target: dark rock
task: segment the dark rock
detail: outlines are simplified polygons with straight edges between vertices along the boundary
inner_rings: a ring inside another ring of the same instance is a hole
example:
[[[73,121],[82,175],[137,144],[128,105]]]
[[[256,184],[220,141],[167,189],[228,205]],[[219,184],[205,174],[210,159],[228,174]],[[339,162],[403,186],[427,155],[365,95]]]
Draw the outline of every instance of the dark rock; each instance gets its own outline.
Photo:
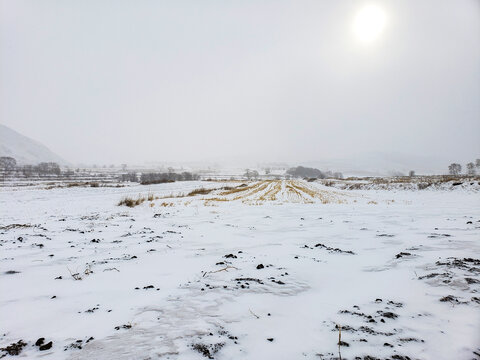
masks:
[[[395,306],[396,307],[403,307],[403,304],[400,302],[388,301],[388,304],[391,305]]]
[[[40,346],[39,349],[41,351],[43,351],[48,350],[52,348],[53,342],[51,341],[46,344]]]
[[[217,344],[212,344],[208,345],[204,344],[194,344],[193,343],[192,348],[204,356],[210,359],[214,359],[214,355],[226,344],[222,343],[215,343]]]
[[[262,280],[254,278],[238,278],[234,279],[235,282],[236,280],[239,284],[241,280],[242,281],[257,282],[259,284],[264,284]]]
[[[13,343],[8,346],[4,348],[0,348],[0,351],[2,351],[9,355],[14,356],[16,356],[20,354],[23,349],[27,344],[27,343],[22,340],[20,340],[16,343]],[[3,356],[4,358],[5,354],[1,356],[2,358]]]
[[[45,340],[45,339],[46,338],[42,337],[38,339],[35,343],[36,346],[40,346],[43,345],[43,344]]]
[[[394,319],[398,317],[398,315],[392,312],[386,312],[380,311],[379,314],[384,317],[387,318]]]
[[[315,245],[315,247],[319,247],[325,249],[330,252],[344,253],[347,254],[355,255],[356,254],[352,251],[344,250],[338,249],[340,248],[335,248],[329,247],[321,243],[319,243]]]
[[[439,300],[442,302],[446,302],[459,303],[459,301],[455,296],[449,295],[444,297],[443,297]]]
[[[126,325],[117,326],[116,325],[115,330],[126,329],[130,329],[132,326],[129,324],[124,324]]]
[[[19,273],[21,272],[13,270],[9,270],[5,272],[5,274],[10,275]]]
[[[264,265],[262,264],[258,264],[260,265],[257,265],[256,269],[263,269],[264,267]]]

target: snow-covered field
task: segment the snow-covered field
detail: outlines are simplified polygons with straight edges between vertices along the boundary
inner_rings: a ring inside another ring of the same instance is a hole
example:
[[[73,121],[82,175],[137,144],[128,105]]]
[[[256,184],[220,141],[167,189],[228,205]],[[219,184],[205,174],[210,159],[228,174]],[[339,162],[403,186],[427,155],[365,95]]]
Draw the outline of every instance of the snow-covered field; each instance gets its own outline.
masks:
[[[84,359],[304,359],[480,359],[480,192],[468,189],[411,191],[341,190],[301,181],[246,183],[190,182],[119,188],[13,188],[0,190],[0,348],[21,341],[19,358]],[[116,205],[123,197],[149,194],[159,197],[132,208]],[[174,194],[185,194],[198,187],[225,189],[194,196],[163,198]]]

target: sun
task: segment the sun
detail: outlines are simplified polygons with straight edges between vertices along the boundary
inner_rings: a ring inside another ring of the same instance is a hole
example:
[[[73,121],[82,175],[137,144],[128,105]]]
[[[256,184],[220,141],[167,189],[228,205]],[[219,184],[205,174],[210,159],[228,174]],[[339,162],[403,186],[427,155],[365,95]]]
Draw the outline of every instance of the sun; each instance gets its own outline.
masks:
[[[386,16],[384,11],[380,7],[373,5],[368,5],[360,10],[355,16],[353,28],[355,36],[361,41],[367,43],[373,42],[375,40],[380,36],[384,29],[386,21]]]

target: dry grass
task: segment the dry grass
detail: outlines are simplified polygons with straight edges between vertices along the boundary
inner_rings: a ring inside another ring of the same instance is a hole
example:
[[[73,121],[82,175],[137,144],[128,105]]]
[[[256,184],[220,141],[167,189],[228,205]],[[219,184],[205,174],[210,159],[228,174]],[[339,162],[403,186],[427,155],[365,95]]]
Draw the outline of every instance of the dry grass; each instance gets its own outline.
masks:
[[[263,181],[265,182],[260,182],[254,185],[249,188],[250,191],[246,193],[243,193],[238,196],[237,196],[232,200],[239,200],[247,198],[252,196],[258,194],[266,189],[270,182],[268,181]]]
[[[226,198],[214,197],[212,198],[210,198],[204,201],[204,205],[207,206],[214,206],[214,203],[217,202],[225,202],[230,201],[230,200]]]
[[[165,207],[173,207],[174,205],[174,203],[170,202],[171,203],[163,202],[158,206]]]
[[[313,203],[318,199],[322,203],[344,203],[347,201],[343,197],[349,197],[353,196],[331,191],[321,190],[302,181],[290,180],[286,181],[282,180],[265,180],[263,181],[256,181],[248,185],[243,183],[235,187],[225,186],[217,188],[207,189],[202,187],[194,189],[187,193],[173,194],[160,198],[163,199],[172,199],[187,198],[181,203],[187,206],[194,200],[193,198],[198,195],[206,195],[202,199],[204,206],[216,206],[221,203],[232,201],[238,201],[250,205],[261,205],[268,201],[278,201],[285,197],[285,202]],[[178,201],[174,203],[164,202],[158,206],[170,206],[179,205]],[[133,203],[136,199],[128,199],[130,205],[135,206]],[[147,199],[151,201],[151,195]]]
[[[172,193],[166,196],[160,197],[161,198],[157,197],[154,199],[168,199],[179,198],[192,197],[198,195],[207,195],[214,191],[225,190],[225,191],[229,191],[236,188],[234,188],[229,186],[223,186],[225,187],[208,189],[202,187],[191,191],[188,193],[178,193],[176,194]]]
[[[220,194],[220,195],[225,196],[241,192],[249,190],[255,187],[257,184],[249,186],[245,184],[241,184],[241,185],[226,191]]]
[[[306,194],[302,191],[294,187],[293,183],[289,183],[291,184],[287,184],[286,187],[287,191],[291,193],[296,197],[302,202],[306,203],[310,203],[314,202],[303,195]]]
[[[188,193],[187,196],[205,195],[209,194],[210,193],[216,189],[207,189],[202,187],[202,188],[195,189]]]
[[[305,193],[311,197],[314,198],[318,197],[318,192],[315,191],[310,188],[301,185],[297,183],[292,182],[291,185],[299,194],[304,193]]]
[[[261,196],[260,197],[259,199],[263,201],[275,201],[276,199],[277,194],[281,191],[281,182],[279,181],[275,181],[274,185]]]
[[[130,207],[132,208],[141,204],[146,200],[146,198],[139,195],[136,199],[127,196],[121,199],[119,203],[116,205],[121,206],[125,206]]]

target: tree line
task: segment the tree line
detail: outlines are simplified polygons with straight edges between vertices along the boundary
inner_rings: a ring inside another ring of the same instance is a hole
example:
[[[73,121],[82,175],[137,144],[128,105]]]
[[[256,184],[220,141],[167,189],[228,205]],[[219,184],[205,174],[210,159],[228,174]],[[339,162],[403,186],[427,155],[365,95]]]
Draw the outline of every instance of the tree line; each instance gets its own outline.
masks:
[[[122,174],[120,177],[121,181],[135,182],[139,182],[143,185],[147,185],[165,183],[179,181],[192,181],[201,179],[199,175],[188,172],[177,173],[170,171],[169,172],[157,173],[153,172],[147,173],[140,173],[140,177],[136,172],[130,172],[126,174]]]
[[[332,178],[343,179],[343,174],[339,172],[323,171],[319,170],[319,169],[300,166],[289,168],[286,172],[286,174],[292,177],[299,178],[314,178],[319,179]]]
[[[23,174],[26,177],[30,177],[36,175],[40,176],[51,175],[61,175],[62,173],[60,166],[54,162],[42,162],[36,165],[17,165],[17,161],[12,157],[0,157],[0,170],[5,173],[15,173],[15,172]]]
[[[470,162],[466,164],[466,175],[473,176],[474,176],[478,173],[480,173],[480,159],[476,159],[475,162]],[[452,175],[458,175],[462,173],[462,168],[461,164],[457,163],[453,163],[448,166],[449,174]]]

